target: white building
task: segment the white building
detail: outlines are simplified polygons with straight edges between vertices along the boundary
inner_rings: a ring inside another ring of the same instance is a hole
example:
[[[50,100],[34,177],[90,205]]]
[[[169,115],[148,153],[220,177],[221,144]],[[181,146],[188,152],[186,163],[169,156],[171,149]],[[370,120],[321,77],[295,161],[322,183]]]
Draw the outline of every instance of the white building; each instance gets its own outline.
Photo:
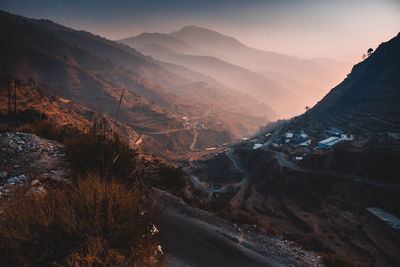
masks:
[[[311,140],[306,140],[306,141],[299,144],[301,146],[309,146],[311,144]]]
[[[354,135],[346,134],[341,134],[341,139],[346,141],[350,141],[354,140]]]
[[[258,149],[262,147],[264,145],[262,144],[256,143],[255,145],[254,143],[253,149]]]
[[[325,139],[318,142],[318,148],[323,149],[327,149],[331,148],[336,144],[342,141],[344,141],[340,138],[335,136],[331,136],[331,137]]]
[[[291,132],[286,132],[284,135],[284,137],[288,139],[293,138],[293,135],[295,135]]]

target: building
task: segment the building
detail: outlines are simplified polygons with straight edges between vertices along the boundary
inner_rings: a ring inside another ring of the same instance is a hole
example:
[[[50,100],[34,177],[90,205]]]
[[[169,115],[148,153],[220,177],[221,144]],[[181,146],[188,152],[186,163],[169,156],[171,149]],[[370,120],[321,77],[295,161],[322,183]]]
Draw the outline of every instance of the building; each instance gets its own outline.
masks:
[[[354,135],[346,134],[341,134],[341,139],[346,141],[350,141],[354,140]]]
[[[307,134],[302,130],[301,129],[299,136],[301,138],[307,139],[308,138],[308,134]]]
[[[295,135],[291,132],[286,132],[284,135],[285,138],[289,139],[293,138],[293,135]]]
[[[254,150],[257,149],[261,148],[263,145],[264,144],[255,143],[257,144],[254,144],[253,148]]]
[[[334,127],[331,127],[329,133],[330,131],[330,134],[339,136],[343,134],[344,133],[343,131],[338,129]]]
[[[321,149],[329,149],[333,147],[336,144],[342,141],[342,139],[338,137],[334,136],[332,136],[330,137],[325,139],[318,142],[318,148]]]
[[[311,139],[307,140],[299,144],[301,146],[309,146],[311,144],[311,140],[309,140]]]

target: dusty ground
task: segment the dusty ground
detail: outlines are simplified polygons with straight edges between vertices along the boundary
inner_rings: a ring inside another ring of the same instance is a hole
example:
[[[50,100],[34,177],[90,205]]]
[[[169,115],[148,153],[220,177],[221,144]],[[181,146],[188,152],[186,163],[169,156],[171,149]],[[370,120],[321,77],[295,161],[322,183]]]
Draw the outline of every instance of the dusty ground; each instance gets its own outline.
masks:
[[[249,225],[237,225],[222,219],[205,211],[193,208],[184,203],[179,199],[169,195],[164,192],[157,192],[166,206],[162,216],[161,229],[162,237],[167,246],[167,257],[168,263],[172,266],[292,266],[317,266],[322,265],[319,257],[315,253],[307,251],[287,240],[277,237],[271,236]]]
[[[68,175],[69,166],[63,149],[63,145],[57,142],[41,138],[31,134],[18,132],[16,133],[6,133],[0,134],[0,197],[5,195],[16,188],[17,184],[26,184],[31,183],[34,188],[42,188],[40,184],[42,180],[50,179],[60,181],[65,180]]]
[[[190,207],[179,199],[164,192],[158,191],[160,198],[165,209],[161,216],[161,232],[164,242],[163,246],[169,266],[317,266],[321,264],[317,254],[305,250],[281,237],[271,236],[265,231],[261,231],[250,225],[237,225],[204,211]],[[1,176],[0,185],[1,199],[23,184],[36,192],[46,192],[46,180],[67,181],[69,167],[62,144],[57,142],[41,138],[31,134],[18,133],[0,133],[0,155],[1,167],[0,172]]]
[[[316,251],[329,260],[332,265],[339,261],[354,265],[371,266],[398,266],[400,262],[400,257],[398,253],[400,246],[400,233],[368,212],[365,208],[372,207],[379,207],[386,211],[399,217],[400,213],[399,206],[400,198],[397,191],[386,188],[325,175],[303,173],[281,166],[271,152],[242,150],[237,152],[243,166],[251,173],[249,183],[228,197],[219,196],[218,200],[253,213],[259,218],[273,227],[278,228],[290,240],[294,240],[305,248]],[[225,174],[229,174],[228,169]]]

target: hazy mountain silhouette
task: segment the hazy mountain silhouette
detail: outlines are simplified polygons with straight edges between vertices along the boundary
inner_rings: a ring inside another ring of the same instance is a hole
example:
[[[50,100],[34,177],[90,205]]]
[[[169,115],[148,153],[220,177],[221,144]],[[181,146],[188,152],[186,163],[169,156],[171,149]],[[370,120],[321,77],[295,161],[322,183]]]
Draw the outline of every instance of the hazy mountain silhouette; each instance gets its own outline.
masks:
[[[158,33],[149,33],[145,32],[137,36],[123,39],[119,42],[125,43],[135,48],[142,48],[154,44],[159,44],[164,47],[167,48],[176,53],[182,54],[197,55],[206,55],[206,53],[195,47],[190,45],[183,41],[172,36],[166,34]]]
[[[200,49],[216,55],[225,60],[234,64],[245,67],[251,70],[260,70],[271,71],[298,81],[322,89],[331,88],[344,78],[342,74],[333,71],[310,60],[301,59],[296,57],[278,53],[251,48],[243,44],[234,38],[226,36],[220,33],[208,29],[195,26],[187,26],[178,31],[170,33],[170,35]],[[324,95],[323,91],[320,97]]]
[[[277,82],[257,73],[222,60],[220,58],[208,55],[195,48],[171,36],[164,34],[148,34],[144,33],[134,37],[121,40],[123,42],[133,47],[143,53],[151,56],[159,60],[183,66],[195,71],[211,76],[219,82],[231,88],[251,95],[269,105],[277,112],[280,117],[289,117],[301,113],[304,109],[305,103],[298,100],[301,94],[298,94],[299,90],[288,91]],[[181,53],[183,45],[186,49]],[[202,53],[204,55],[197,55]]]

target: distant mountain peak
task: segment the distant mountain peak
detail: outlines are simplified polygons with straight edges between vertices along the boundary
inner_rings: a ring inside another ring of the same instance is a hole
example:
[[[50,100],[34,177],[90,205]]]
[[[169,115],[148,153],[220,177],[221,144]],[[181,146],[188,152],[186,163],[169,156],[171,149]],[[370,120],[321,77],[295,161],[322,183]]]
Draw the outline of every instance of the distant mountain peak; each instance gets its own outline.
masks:
[[[234,38],[223,34],[214,30],[209,29],[207,28],[194,25],[187,25],[189,26],[185,26],[178,31],[176,31],[169,34],[172,35],[173,35],[177,33],[186,34],[191,34],[189,33],[196,34],[208,34],[209,36],[213,36],[221,38],[228,38],[235,41],[240,42]]]

